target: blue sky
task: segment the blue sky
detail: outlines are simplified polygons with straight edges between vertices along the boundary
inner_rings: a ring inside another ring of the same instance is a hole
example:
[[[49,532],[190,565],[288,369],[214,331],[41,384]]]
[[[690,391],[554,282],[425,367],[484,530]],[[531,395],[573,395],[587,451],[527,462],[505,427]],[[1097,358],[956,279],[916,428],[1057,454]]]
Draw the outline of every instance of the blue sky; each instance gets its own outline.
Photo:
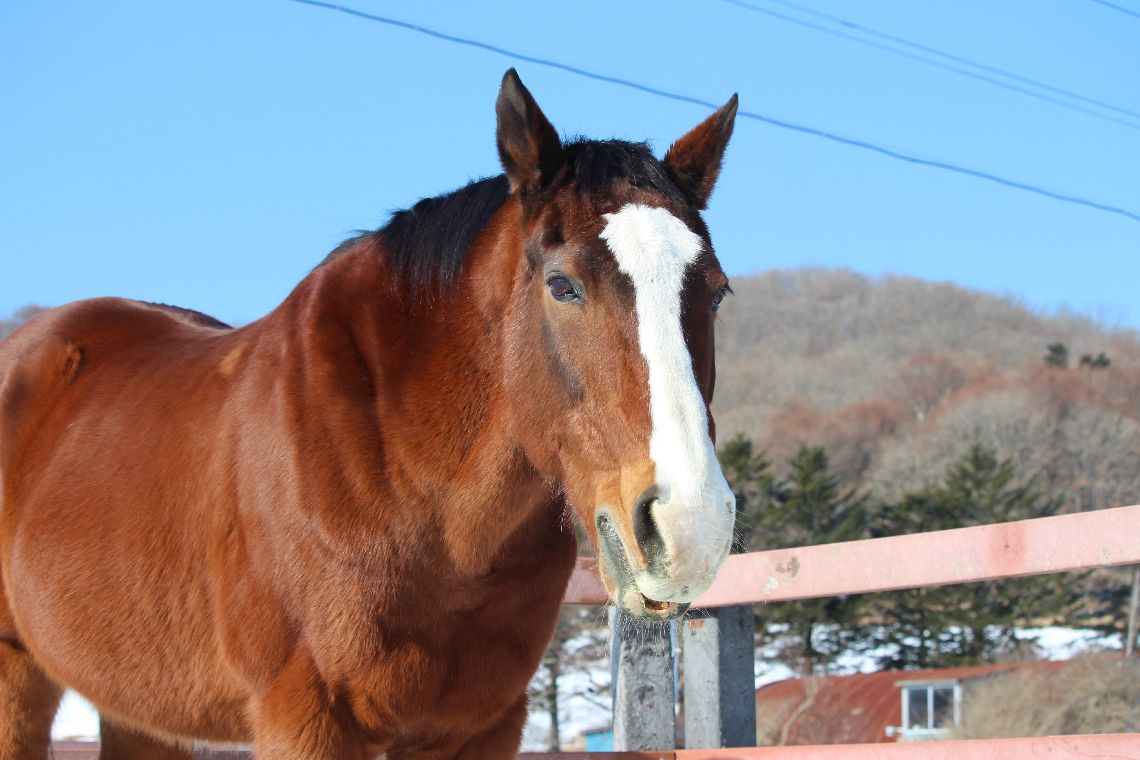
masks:
[[[707,114],[706,110],[286,0],[78,3],[41,1],[0,7],[0,316],[28,303],[51,305],[89,296],[118,295],[189,306],[239,324],[268,312],[334,245],[357,229],[378,227],[390,211],[497,171],[493,105],[501,73],[513,64],[562,134],[648,139],[658,152]],[[739,91],[743,108],[930,158],[945,160],[1140,212],[1140,129],[1121,126],[781,21],[717,0],[453,3],[346,0],[343,4],[719,103]],[[870,274],[909,274],[1017,296],[1036,309],[1071,308],[1140,328],[1140,223],[749,121],[740,121],[707,217],[722,261],[732,275],[803,265],[845,266]],[[803,5],[1140,112],[1140,20],[1087,0],[939,0],[796,0]],[[751,0],[761,7],[811,20],[766,0]],[[1140,13],[1140,0],[1116,1]]]

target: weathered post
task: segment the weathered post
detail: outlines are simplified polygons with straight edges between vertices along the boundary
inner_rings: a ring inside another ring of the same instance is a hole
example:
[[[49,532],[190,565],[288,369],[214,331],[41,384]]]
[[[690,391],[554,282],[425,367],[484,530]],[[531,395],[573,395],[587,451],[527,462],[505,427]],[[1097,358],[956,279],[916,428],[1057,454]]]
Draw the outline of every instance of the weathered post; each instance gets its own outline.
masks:
[[[614,750],[675,750],[675,712],[673,651],[671,625],[637,623],[612,606],[610,612],[611,644],[611,688],[613,702]]]
[[[1131,589],[1125,648],[1126,656],[1131,658],[1134,654],[1137,631],[1138,608],[1140,608],[1140,565],[1133,565],[1131,572]]]
[[[744,605],[699,611],[681,624],[682,634],[685,745],[689,750],[728,747],[747,747],[756,745],[756,725],[754,671],[754,626],[752,605]]]

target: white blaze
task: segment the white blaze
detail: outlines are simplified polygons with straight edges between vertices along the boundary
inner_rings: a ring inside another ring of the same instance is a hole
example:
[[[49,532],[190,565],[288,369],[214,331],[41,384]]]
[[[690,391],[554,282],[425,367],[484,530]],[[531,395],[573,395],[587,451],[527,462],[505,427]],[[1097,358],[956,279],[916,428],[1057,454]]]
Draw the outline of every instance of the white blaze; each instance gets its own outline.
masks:
[[[648,365],[651,425],[650,454],[656,469],[656,482],[663,489],[652,515],[666,546],[668,577],[655,577],[646,572],[638,573],[636,581],[641,592],[652,599],[667,601],[689,601],[707,588],[730,547],[736,501],[721,471],[709,433],[705,404],[694,374],[681,323],[681,294],[687,269],[695,261],[703,245],[701,238],[667,210],[630,203],[615,213],[605,215],[606,225],[600,236],[611,249],[618,266],[633,281],[640,350]]]

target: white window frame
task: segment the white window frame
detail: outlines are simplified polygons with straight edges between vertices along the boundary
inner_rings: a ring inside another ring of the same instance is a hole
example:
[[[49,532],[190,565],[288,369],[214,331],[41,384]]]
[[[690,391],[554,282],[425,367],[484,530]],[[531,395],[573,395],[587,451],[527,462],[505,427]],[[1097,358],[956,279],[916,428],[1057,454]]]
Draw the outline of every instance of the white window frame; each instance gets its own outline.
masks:
[[[901,728],[901,734],[933,736],[946,734],[953,728],[961,725],[961,683],[956,681],[905,681],[897,683],[900,688],[901,710],[902,719]],[[935,717],[934,709],[933,696],[934,689],[952,688],[953,698],[953,726],[936,728],[929,726]],[[911,728],[909,717],[909,693],[911,689],[922,689],[926,691],[927,699],[927,727]]]

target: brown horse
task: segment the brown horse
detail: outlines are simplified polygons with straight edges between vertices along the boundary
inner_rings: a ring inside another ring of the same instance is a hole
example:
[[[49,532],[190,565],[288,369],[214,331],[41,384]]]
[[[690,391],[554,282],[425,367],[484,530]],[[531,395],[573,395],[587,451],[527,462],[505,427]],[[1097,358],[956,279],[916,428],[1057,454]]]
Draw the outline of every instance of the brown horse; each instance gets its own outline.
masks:
[[[644,144],[582,140],[563,143],[512,69],[503,80],[497,103],[497,143],[505,173],[396,213],[385,227],[342,244],[267,317],[236,330],[188,310],[114,299],[82,301],[41,314],[0,344],[0,561],[0,758],[44,757],[61,687],[72,687],[94,702],[103,720],[103,757],[185,757],[187,739],[253,742],[261,758],[509,758],[516,752],[526,712],[526,686],[550,634],[575,556],[573,514],[596,545],[607,589],[621,609],[645,618],[674,618],[709,584],[729,548],[735,503],[715,459],[709,403],[714,385],[713,315],[728,288],[700,214],[712,190],[733,125],[736,97],[656,159]]]

